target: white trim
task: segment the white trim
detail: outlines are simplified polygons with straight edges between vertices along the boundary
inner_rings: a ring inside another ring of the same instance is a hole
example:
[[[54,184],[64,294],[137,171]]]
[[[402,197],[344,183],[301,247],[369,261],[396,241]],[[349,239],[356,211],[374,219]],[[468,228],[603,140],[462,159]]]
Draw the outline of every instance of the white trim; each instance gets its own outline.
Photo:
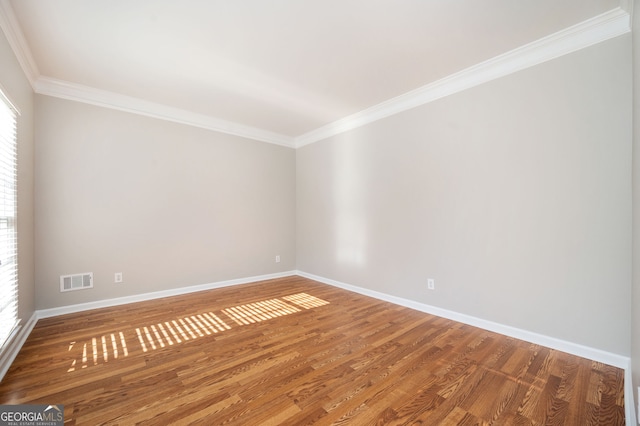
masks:
[[[40,75],[38,68],[9,0],[0,0],[0,28],[4,33],[23,71],[30,82],[33,89],[36,93],[90,104],[160,119],[241,137],[288,147],[294,147],[294,139],[288,136],[202,114],[104,90]]]
[[[37,322],[38,318],[36,312],[34,312],[31,317],[24,326],[18,326],[14,332],[7,345],[0,354],[0,381],[1,381],[15,359]]]
[[[632,377],[631,358],[620,355],[528,331],[433,306],[419,302],[348,284],[338,281],[297,270],[296,274],[302,277],[384,301],[448,319],[536,344],[623,369],[625,373],[624,384],[626,426],[636,426],[636,421]]]
[[[634,394],[632,372],[632,364],[630,359],[625,368],[624,387],[624,397],[626,424],[628,426],[637,426],[636,407],[634,401]]]
[[[0,0],[0,28],[5,35],[25,75],[32,86],[40,74],[37,66],[27,42],[22,31],[9,0]]]
[[[60,307],[40,310],[36,310],[24,326],[18,326],[7,345],[0,354],[0,382],[6,373],[39,319],[46,318],[100,308],[109,307],[173,296],[185,294],[212,289],[237,285],[297,275],[295,271],[287,271],[278,273],[249,277],[179,288],[136,295]]]
[[[356,286],[297,270],[297,275],[367,296],[413,309],[494,332],[547,347],[606,364],[625,369],[631,358],[570,342],[529,331],[441,308],[415,301]]]
[[[625,9],[631,9],[632,0],[621,0],[621,6],[568,28],[456,73],[437,81],[326,125],[294,138],[281,134],[145,100],[40,75],[36,64],[11,6],[9,0],[0,0],[0,27],[4,32],[20,64],[36,93],[92,104],[188,125],[287,147],[298,148],[450,95],[601,42],[631,31],[631,16]]]
[[[381,119],[422,105],[530,67],[590,46],[620,35],[630,32],[630,15],[620,7],[600,15],[478,64],[434,82],[319,128],[295,138],[295,148],[301,147],[356,128]]]
[[[33,86],[36,93],[85,103],[169,121],[250,139],[293,148],[293,138],[276,133],[194,112],[117,93],[99,89],[70,82],[42,76],[36,80]]]
[[[39,319],[100,308],[108,307],[219,288],[296,275],[374,298],[463,323],[523,340],[624,369],[625,373],[625,405],[626,425],[631,426],[636,425],[636,417],[633,393],[631,362],[630,358],[615,354],[508,326],[406,299],[348,284],[301,271],[296,270],[284,272],[218,282],[130,296],[36,311],[24,327],[19,328],[8,346],[0,355],[0,382],[4,376]]]
[[[22,115],[19,109],[16,105],[10,98],[8,93],[4,87],[0,84],[0,101],[4,101],[5,103],[18,117]]]
[[[632,18],[633,14],[633,1],[635,0],[620,0],[619,3],[619,7],[626,11]]]
[[[135,295],[102,300],[54,308],[37,310],[36,313],[38,319],[51,317],[90,310],[127,304],[186,294],[207,290],[237,285],[296,275],[296,271],[287,271],[283,272],[230,280],[185,287]]]

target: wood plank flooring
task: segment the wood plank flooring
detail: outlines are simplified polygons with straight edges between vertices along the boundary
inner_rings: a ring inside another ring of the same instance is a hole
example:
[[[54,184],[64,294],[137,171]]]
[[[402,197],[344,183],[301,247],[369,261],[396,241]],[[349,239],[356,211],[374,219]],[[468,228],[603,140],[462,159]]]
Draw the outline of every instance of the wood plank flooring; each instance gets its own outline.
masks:
[[[311,281],[298,276],[268,281],[40,320],[0,385],[0,404],[63,404],[66,425],[200,424],[205,425],[397,425],[406,424],[441,425],[624,425],[623,370]]]

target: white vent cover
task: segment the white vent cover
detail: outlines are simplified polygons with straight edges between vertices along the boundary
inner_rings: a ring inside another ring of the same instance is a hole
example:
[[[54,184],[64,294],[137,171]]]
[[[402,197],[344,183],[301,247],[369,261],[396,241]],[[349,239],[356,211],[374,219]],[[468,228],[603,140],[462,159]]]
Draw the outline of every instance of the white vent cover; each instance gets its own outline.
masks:
[[[93,273],[80,273],[82,274],[64,275],[60,276],[60,291],[64,292],[85,289],[89,288],[93,288]]]

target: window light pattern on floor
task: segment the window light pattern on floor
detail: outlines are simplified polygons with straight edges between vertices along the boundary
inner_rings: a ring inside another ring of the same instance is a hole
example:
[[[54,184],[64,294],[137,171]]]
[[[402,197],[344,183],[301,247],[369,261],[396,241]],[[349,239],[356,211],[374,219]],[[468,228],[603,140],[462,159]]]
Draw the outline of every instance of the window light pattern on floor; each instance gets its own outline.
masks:
[[[77,350],[77,355],[67,372],[75,372],[77,368],[86,368],[91,365],[97,365],[121,358],[127,357],[135,345],[127,345],[127,341],[137,341],[141,350],[145,352],[167,347],[230,330],[231,326],[213,312],[206,312],[136,328],[128,331],[120,331],[93,338],[89,341],[81,345],[76,342],[70,342],[68,351]],[[282,297],[221,309],[222,313],[229,318],[239,326],[248,325],[299,312],[303,309],[310,309],[319,307],[329,304],[329,302],[304,293],[299,293]]]
[[[278,299],[269,300],[243,305],[233,307],[221,310],[239,325],[246,325],[278,317],[279,316],[288,315],[300,311],[300,309],[285,303]]]
[[[306,309],[309,309],[317,307],[323,306],[330,303],[326,301],[309,295],[305,293],[300,293],[292,295],[283,297],[283,299],[293,303]]]
[[[147,344],[149,344],[149,348],[154,350],[158,347],[162,348],[173,345],[181,342],[231,329],[226,323],[213,313],[209,313],[199,314],[170,321],[140,328],[136,328],[136,333],[141,346],[144,352],[148,351]]]
[[[105,336],[103,335],[100,339],[92,338],[90,342],[84,343],[82,347],[82,354],[81,358],[82,362],[82,368],[85,368],[89,365],[90,355],[94,365],[98,365],[99,353],[101,351],[104,362],[108,362],[110,352],[113,359],[117,359],[120,357],[128,357],[128,350],[125,337],[122,331]],[[75,370],[78,359],[74,359],[71,366],[68,370],[68,372],[76,371]],[[77,342],[70,342],[68,351],[71,352]]]

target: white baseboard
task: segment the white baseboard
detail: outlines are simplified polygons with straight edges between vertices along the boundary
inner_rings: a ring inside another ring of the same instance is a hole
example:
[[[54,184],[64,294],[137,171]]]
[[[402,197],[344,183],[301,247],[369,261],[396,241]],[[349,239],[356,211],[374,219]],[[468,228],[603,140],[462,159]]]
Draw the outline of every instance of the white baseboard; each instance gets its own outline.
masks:
[[[632,380],[631,359],[620,355],[505,325],[429,305],[419,302],[348,284],[300,271],[288,271],[278,273],[217,282],[129,296],[36,311],[23,327],[19,329],[8,348],[0,356],[0,382],[4,376],[35,325],[38,319],[101,308],[115,306],[219,288],[296,275],[388,302],[459,322],[526,341],[620,368],[625,369],[625,396],[626,422],[628,426],[636,426],[636,416]]]
[[[26,324],[18,327],[10,343],[0,354],[0,382],[6,373],[39,319],[52,317],[66,314],[80,312],[95,309],[115,306],[173,296],[224,287],[296,275],[296,271],[285,271],[287,272],[276,273],[230,280],[154,292],[97,301],[54,308],[40,310],[36,310]]]
[[[19,326],[10,342],[0,355],[0,381],[2,380],[28,337],[36,324],[38,319],[36,312],[34,313],[24,325]]]
[[[626,422],[628,426],[636,426],[636,418],[631,369],[631,358],[590,347],[525,330],[440,308],[419,302],[352,285],[301,271],[296,271],[297,275],[340,288],[391,303],[452,320],[543,346],[620,368],[625,370],[625,400]]]
[[[296,271],[287,271],[285,272],[242,278],[179,288],[128,296],[109,299],[54,308],[38,310],[36,312],[38,319],[52,317],[72,313],[139,302],[180,295],[207,290],[231,286],[296,275]]]

